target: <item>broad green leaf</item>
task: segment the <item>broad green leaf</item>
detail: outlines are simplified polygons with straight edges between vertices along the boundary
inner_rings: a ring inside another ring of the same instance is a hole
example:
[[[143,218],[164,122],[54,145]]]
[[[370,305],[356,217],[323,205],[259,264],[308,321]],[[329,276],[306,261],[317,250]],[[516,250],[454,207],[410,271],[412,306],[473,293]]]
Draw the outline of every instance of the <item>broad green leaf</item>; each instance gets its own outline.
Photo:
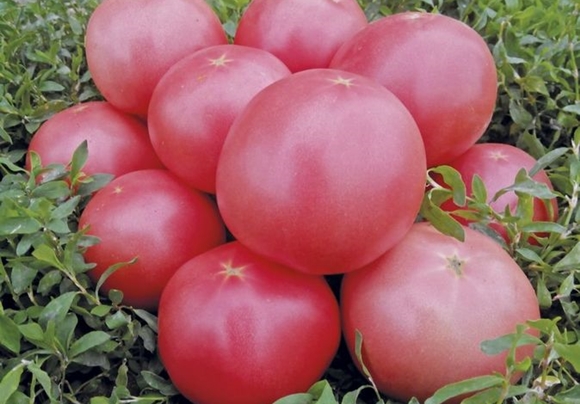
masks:
[[[321,380],[313,385],[309,390],[308,393],[313,395],[316,399],[315,404],[338,404],[334,395],[332,388],[329,383],[325,380]]]
[[[528,248],[518,248],[517,250],[516,248],[516,253],[527,260],[535,263],[542,264],[544,263],[543,259],[534,251]]]
[[[33,218],[29,217],[0,217],[0,236],[5,236],[21,234],[32,234],[37,232],[41,230],[42,224],[37,220]]]
[[[18,326],[19,331],[22,335],[25,338],[29,341],[34,343],[42,341],[44,338],[44,333],[41,326],[39,324],[32,322],[24,324]]]
[[[576,372],[580,374],[580,343],[573,344],[569,344],[555,343],[554,346],[555,351],[564,359],[571,364]]]
[[[19,355],[21,346],[20,344],[21,340],[21,335],[17,325],[16,325],[12,319],[4,314],[0,314],[0,344],[10,351]]]
[[[10,398],[13,393],[17,390],[20,384],[21,378],[24,368],[24,364],[19,364],[6,373],[0,381],[0,404],[6,404]]]
[[[177,390],[175,388],[171,382],[154,373],[150,371],[145,371],[145,370],[140,373],[143,378],[148,385],[163,394],[167,396],[172,396],[178,394]]]
[[[89,404],[110,404],[110,402],[109,398],[103,396],[100,396],[96,397],[92,397],[90,400]]]
[[[51,219],[65,219],[69,217],[75,210],[79,204],[81,197],[77,195],[69,199],[58,206],[51,212]]]
[[[70,189],[68,185],[65,181],[59,180],[61,181],[54,181],[46,182],[41,184],[32,191],[32,196],[36,198],[59,199],[68,197],[70,194]]]
[[[107,305],[102,304],[97,306],[96,306],[90,311],[91,315],[98,317],[103,317],[109,314],[112,309],[112,307]]]
[[[141,309],[135,309],[134,312],[138,317],[145,321],[150,328],[155,332],[158,332],[158,328],[157,317],[149,312]]]
[[[48,264],[55,268],[62,270],[66,270],[63,265],[57,256],[55,250],[46,244],[42,244],[37,246],[33,252],[32,255],[39,260]]]
[[[514,184],[499,191],[494,196],[493,201],[497,200],[502,195],[507,192],[513,191],[513,192],[526,194],[535,197],[542,199],[551,199],[557,196],[546,184],[538,182],[529,177],[524,168],[517,175]]]
[[[580,243],[577,243],[564,257],[553,266],[554,271],[563,271],[571,269],[580,268]]]
[[[509,334],[490,340],[483,341],[480,345],[482,351],[487,355],[496,355],[508,350],[515,346],[519,347],[526,345],[537,345],[541,343],[540,339],[525,333],[521,335],[513,334]]]
[[[431,172],[438,174],[443,178],[444,183],[451,187],[453,198],[454,203],[458,206],[465,206],[466,202],[466,188],[463,180],[460,173],[455,169],[449,166],[443,165],[430,169]]]
[[[73,301],[79,292],[67,292],[55,298],[47,304],[41,312],[39,320],[39,325],[46,327],[50,320],[54,320],[57,325],[64,320],[66,316],[72,305]]]
[[[14,262],[11,274],[11,280],[14,291],[16,294],[20,294],[26,291],[31,285],[33,281],[38,273],[38,271],[31,267],[23,264],[19,262]]]
[[[432,204],[426,196],[421,204],[420,214],[428,221],[439,231],[444,234],[455,238],[463,242],[465,238],[465,231],[463,226],[448,213],[444,211],[440,208]]]
[[[570,297],[571,293],[576,289],[575,280],[575,274],[576,273],[572,272],[561,282],[559,287],[558,288],[558,295],[557,293],[558,298],[563,298]]]
[[[110,339],[110,335],[102,331],[92,331],[86,334],[85,334],[77,340],[73,342],[68,353],[71,358],[73,358],[84,352],[88,350],[96,347],[102,344]]]
[[[489,375],[481,376],[450,384],[441,388],[431,397],[426,400],[424,404],[441,404],[449,399],[469,393],[471,393],[497,386],[501,386],[503,382],[503,378],[499,376]]]

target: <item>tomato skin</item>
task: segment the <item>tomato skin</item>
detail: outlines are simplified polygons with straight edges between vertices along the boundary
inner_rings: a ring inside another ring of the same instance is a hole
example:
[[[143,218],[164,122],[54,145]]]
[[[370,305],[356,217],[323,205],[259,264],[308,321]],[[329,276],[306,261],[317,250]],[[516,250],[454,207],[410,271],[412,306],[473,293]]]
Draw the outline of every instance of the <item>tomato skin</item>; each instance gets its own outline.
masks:
[[[155,86],[164,73],[176,62],[187,55],[204,47],[227,43],[226,35],[217,16],[204,0],[104,0],[93,12],[88,22],[86,36],[86,56],[89,70],[97,87],[105,98],[118,108],[126,112],[142,116],[146,115],[150,98]]]
[[[365,14],[361,8],[355,0],[252,0],[240,19],[234,40],[236,44],[254,47],[266,50],[278,57],[294,72],[315,68],[326,68],[337,49],[349,38],[368,24]]]
[[[341,310],[344,335],[351,354],[355,358],[355,330],[359,330],[363,338],[362,348],[363,360],[379,389],[386,394],[405,402],[414,396],[422,402],[446,384],[472,377],[505,371],[505,354],[489,356],[480,351],[480,342],[514,332],[517,324],[540,318],[539,306],[533,287],[523,272],[509,254],[490,238],[469,228],[465,228],[466,238],[464,243],[440,233],[427,223],[416,223],[400,243],[372,264],[344,276],[341,291]],[[518,361],[533,354],[533,347],[528,345],[517,349]],[[464,262],[459,277],[449,263]]]
[[[426,170],[423,145],[416,126],[409,113],[392,93],[374,81],[351,73],[327,69],[313,69],[293,74],[269,86],[254,97],[234,122],[227,136],[218,164],[216,187],[218,204],[226,224],[236,238],[250,249],[282,264],[312,274],[340,273],[353,270],[374,260],[399,240],[415,220],[424,191]]]
[[[109,266],[137,258],[136,263],[123,267],[112,274],[104,283],[101,290],[106,293],[111,289],[121,290],[124,295],[123,304],[155,311],[163,287],[176,270],[185,262],[195,256],[225,242],[224,227],[214,202],[205,195],[188,187],[167,170],[152,169],[132,172],[116,178],[93,196],[82,213],[79,222],[79,229],[88,228],[88,234],[101,238],[100,243],[87,249],[84,255],[86,261],[97,265],[87,273],[96,283]]]
[[[513,184],[519,171],[523,168],[530,171],[536,162],[534,157],[522,150],[512,145],[495,143],[484,143],[475,145],[462,155],[450,162],[449,166],[453,167],[460,173],[465,184],[467,194],[472,196],[472,180],[474,175],[478,175],[485,185],[488,196],[488,203],[497,212],[504,212],[507,206],[512,213],[516,213],[518,198],[517,194],[513,191],[505,193],[496,200],[492,200],[497,192]],[[556,221],[558,216],[557,202],[555,198],[545,202],[538,198],[534,198],[534,210],[533,221]],[[553,189],[551,182],[545,171],[541,170],[534,175],[533,179]],[[490,223],[490,227],[495,230],[509,243],[509,237],[505,228],[497,223]],[[452,211],[458,208],[451,200],[442,204],[441,208],[448,211]],[[469,223],[465,218],[455,217],[463,224]]]
[[[236,45],[218,45],[197,51],[176,63],[163,77],[155,89],[149,108],[148,123],[152,144],[166,167],[192,186],[209,193],[215,193],[215,175],[219,155],[225,138],[233,120],[257,92],[277,80],[290,75],[290,71],[281,61],[271,54],[263,50]]]
[[[87,140],[89,156],[82,170],[87,175],[102,173],[118,176],[133,171],[150,168],[162,168],[162,164],[158,158],[150,142],[146,126],[137,118],[117,110],[109,102],[93,101],[72,106],[57,113],[42,124],[29,143],[28,152],[26,160],[26,168],[30,169],[30,152],[34,151],[40,156],[43,166],[51,164],[69,164],[73,154],[83,141]]]
[[[350,71],[376,79],[400,98],[416,120],[422,134],[427,155],[427,163],[429,167],[445,164],[465,151],[479,139],[489,124],[494,110],[497,94],[497,75],[493,57],[482,37],[469,26],[450,17],[439,14],[412,12],[404,12],[385,17],[372,23],[341,46],[333,58],[330,67]]]
[[[158,343],[160,355],[173,383],[184,396],[197,404],[269,404],[286,395],[305,391],[321,377],[337,351],[340,338],[340,325],[338,304],[334,295],[323,277],[305,275],[262,258],[236,242],[230,242],[198,256],[184,264],[168,283],[162,295],[158,314],[159,324]]]

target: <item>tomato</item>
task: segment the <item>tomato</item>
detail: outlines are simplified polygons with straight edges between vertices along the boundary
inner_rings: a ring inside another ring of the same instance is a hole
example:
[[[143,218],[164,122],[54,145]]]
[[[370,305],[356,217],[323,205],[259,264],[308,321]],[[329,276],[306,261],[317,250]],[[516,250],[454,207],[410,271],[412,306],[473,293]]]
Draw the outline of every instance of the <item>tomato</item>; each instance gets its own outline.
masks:
[[[482,37],[468,25],[445,15],[417,12],[404,12],[385,17],[372,23],[340,47],[329,67],[351,71],[376,79],[394,93],[407,107],[417,122],[424,140],[428,167],[444,164],[463,153],[479,139],[489,124],[494,110],[497,93],[497,75],[493,57]]]
[[[355,0],[252,0],[241,17],[234,39],[236,44],[249,46],[267,50],[278,57],[294,72],[314,68],[324,68],[328,66],[332,57],[340,45],[368,24],[364,12]]]
[[[499,191],[514,184],[516,176],[521,169],[528,171],[532,169],[536,162],[535,158],[519,148],[507,144],[489,143],[475,145],[459,157],[450,162],[449,165],[454,168],[461,174],[466,186],[467,195],[472,195],[472,180],[475,175],[479,175],[485,186],[490,206],[498,213],[502,213],[507,209],[515,215],[518,203],[518,195],[513,191],[505,193],[495,200],[494,195]],[[549,202],[538,198],[533,198],[533,221],[552,221],[557,220],[558,213],[556,200],[552,198]],[[546,185],[549,189],[553,189],[551,182],[544,170],[540,170],[533,176],[534,180]],[[497,223],[491,223],[490,226],[502,236],[506,242],[510,241],[505,227]],[[452,201],[447,201],[441,206],[444,210],[453,211],[458,208]],[[465,224],[470,222],[456,215],[459,221]]]
[[[215,174],[219,155],[225,138],[233,120],[254,95],[269,84],[290,74],[289,70],[281,61],[271,54],[263,50],[236,45],[217,45],[196,52],[178,62],[165,74],[155,90],[150,105],[148,116],[148,125],[153,146],[167,168],[179,176],[190,185],[210,193],[215,193]]]
[[[414,396],[422,402],[444,385],[477,376],[505,371],[505,355],[488,356],[481,351],[480,342],[514,332],[517,324],[540,318],[539,306],[533,287],[523,272],[509,254],[490,238],[472,229],[465,228],[465,243],[440,233],[429,224],[424,222],[415,224],[402,241],[380,258],[366,267],[344,275],[341,292],[341,310],[344,334],[351,355],[355,359],[355,329],[362,334],[362,353],[363,361],[380,390],[391,397],[406,401]],[[525,344],[516,351],[518,360],[532,355],[533,347]]]
[[[302,274],[256,255],[238,242],[231,242],[200,255],[184,264],[170,280],[162,294],[158,315],[159,322],[158,345],[161,359],[173,383],[186,398],[198,404],[269,404],[286,395],[305,391],[322,376],[337,351],[341,335],[338,304],[334,295],[323,277]]]
[[[174,272],[189,259],[225,242],[224,227],[214,202],[205,195],[188,187],[167,170],[152,169],[132,172],[118,177],[96,193],[88,203],[79,220],[79,229],[87,229],[88,234],[99,238],[101,242],[88,248],[84,255],[86,261],[97,265],[87,273],[96,283],[110,266],[136,259],[135,263],[123,266],[106,279],[101,290],[106,293],[112,289],[121,290],[124,296],[123,303],[131,306],[152,310],[156,309],[162,289]]]
[[[32,138],[28,148],[26,167],[30,170],[30,152],[34,151],[39,155],[44,166],[51,164],[60,164],[67,165],[71,160],[74,151],[86,140],[88,145],[88,158],[83,168],[83,172],[87,175],[105,173],[117,176],[133,171],[150,168],[161,168],[162,164],[158,158],[150,142],[147,127],[135,117],[119,111],[107,102],[95,101],[76,105],[59,112],[44,122]]]
[[[297,73],[273,83],[255,96],[234,122],[225,141],[218,164],[216,185],[218,205],[227,226],[238,240],[256,252],[292,268],[314,274],[342,273],[362,266],[375,259],[400,240],[414,221],[420,206],[425,184],[426,168],[423,144],[416,125],[408,111],[393,94],[374,81],[351,73],[328,69],[313,69]]]
[[[95,84],[105,98],[115,106],[124,111],[142,116],[146,115],[150,98],[155,86],[164,73],[177,61],[195,51],[208,46],[227,43],[226,35],[217,16],[204,0],[104,0],[93,12],[88,22],[85,42],[88,67]]]

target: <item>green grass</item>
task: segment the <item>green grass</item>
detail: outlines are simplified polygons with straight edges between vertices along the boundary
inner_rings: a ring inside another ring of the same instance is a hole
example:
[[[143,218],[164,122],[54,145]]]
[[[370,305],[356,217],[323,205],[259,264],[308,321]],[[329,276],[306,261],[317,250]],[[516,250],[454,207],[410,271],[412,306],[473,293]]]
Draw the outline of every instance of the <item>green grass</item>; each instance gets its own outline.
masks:
[[[38,185],[32,180],[41,168],[34,164],[31,175],[22,168],[25,148],[40,124],[56,112],[76,103],[100,98],[86,68],[83,44],[86,21],[99,0],[3,0],[0,4],[0,242],[0,403],[185,403],[172,386],[156,355],[156,318],[153,314],[121,305],[119,295],[100,296],[85,274],[89,267],[82,259],[81,250],[95,241],[76,230],[78,214],[92,191],[101,185],[100,178],[79,179],[78,172],[86,156],[82,148],[75,154],[71,171],[60,167],[53,180]],[[521,209],[515,216],[498,218],[507,224],[516,241],[506,246],[536,287],[544,319],[531,325],[541,333],[534,359],[520,363],[508,360],[509,371],[522,371],[526,376],[514,387],[506,377],[492,376],[469,381],[446,389],[451,396],[465,388],[477,389],[492,385],[470,403],[514,402],[523,403],[580,403],[580,311],[578,295],[580,276],[580,207],[580,89],[578,69],[580,50],[580,6],[574,0],[421,0],[359,0],[371,20],[395,12],[418,9],[440,12],[462,20],[476,29],[487,41],[497,62],[499,98],[492,122],[482,140],[515,144],[540,159],[538,166],[546,169],[555,187],[561,219],[555,224],[533,224],[526,212],[531,196],[542,192],[526,175],[518,180]],[[323,379],[308,394],[281,399],[280,404],[317,403],[393,403],[377,393],[367,379],[357,371],[343,346]],[[433,190],[426,198],[423,213],[445,232],[457,231],[451,219],[436,208],[440,200],[461,188],[457,183],[452,191]],[[228,33],[232,35],[246,0],[211,0]],[[516,346],[518,335],[488,343],[486,349],[491,351]],[[468,206],[480,210],[483,220],[494,214],[476,197],[468,199]],[[527,234],[540,230],[551,234],[538,245],[527,244]]]

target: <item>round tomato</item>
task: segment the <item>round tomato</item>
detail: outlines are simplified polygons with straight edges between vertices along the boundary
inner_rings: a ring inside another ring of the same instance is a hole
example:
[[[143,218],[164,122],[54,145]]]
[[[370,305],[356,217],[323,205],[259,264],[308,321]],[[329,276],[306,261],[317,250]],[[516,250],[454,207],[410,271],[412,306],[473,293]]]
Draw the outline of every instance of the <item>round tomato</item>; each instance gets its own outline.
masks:
[[[408,108],[418,124],[424,141],[429,167],[444,164],[463,153],[479,139],[489,124],[494,110],[497,93],[497,75],[493,57],[486,43],[478,33],[466,24],[445,15],[417,12],[404,12],[385,17],[371,24],[340,47],[329,67],[351,71],[376,79],[395,94]]]
[[[40,156],[43,166],[51,164],[61,164],[66,165],[70,163],[73,153],[83,141],[87,141],[88,149],[88,158],[82,170],[87,175],[103,173],[118,176],[133,171],[150,168],[161,168],[162,164],[158,158],[150,142],[147,127],[137,118],[117,110],[107,102],[95,101],[73,106],[57,113],[44,122],[32,138],[28,148],[26,167],[30,170],[30,152],[34,151]]]
[[[423,401],[444,385],[477,376],[505,371],[505,355],[488,356],[481,351],[480,342],[515,332],[516,325],[540,318],[539,306],[533,287],[523,272],[509,254],[490,238],[469,228],[465,228],[465,243],[440,233],[429,224],[424,222],[415,224],[402,241],[380,258],[366,267],[344,275],[341,293],[341,307],[344,335],[351,354],[355,359],[355,334],[357,329],[362,335],[362,358],[379,389],[387,395],[406,401],[413,397]],[[533,354],[533,346],[527,345],[518,348],[517,355],[518,361]]]
[[[356,0],[253,0],[240,18],[234,41],[238,44],[267,50],[278,57],[294,72],[314,68],[326,68],[337,49],[348,39],[368,24],[365,14]]]
[[[96,283],[110,266],[119,263],[135,261],[118,269],[106,279],[101,290],[107,292],[112,288],[123,292],[124,304],[146,309],[156,309],[163,287],[176,270],[189,259],[226,241],[224,227],[214,202],[204,194],[187,186],[168,171],[151,169],[132,172],[118,177],[96,193],[89,202],[80,217],[79,228],[86,229],[87,233],[100,239],[99,243],[88,248],[84,255],[86,261],[97,265],[87,273]]]
[[[253,96],[266,86],[290,74],[289,70],[281,61],[271,54],[263,50],[236,45],[217,45],[196,52],[176,63],[163,77],[154,91],[148,112],[148,125],[152,143],[157,153],[168,169],[172,171],[189,184],[206,192],[215,193],[215,175],[218,159],[225,137],[234,119]]]
[[[449,165],[457,170],[461,175],[466,187],[467,194],[472,195],[472,180],[475,175],[479,176],[486,188],[489,204],[496,212],[501,213],[508,209],[512,214],[516,213],[519,196],[512,190],[494,199],[495,194],[502,189],[514,184],[518,173],[522,168],[529,172],[536,163],[535,158],[517,147],[505,144],[492,143],[476,144],[459,157],[451,161]],[[558,212],[556,198],[548,201],[537,198],[533,198],[533,221],[552,221],[557,220]],[[551,182],[545,171],[540,170],[533,176],[534,180],[546,185],[549,189],[553,189]],[[506,229],[498,223],[491,223],[490,226],[502,236],[506,242],[510,241]],[[442,209],[452,212],[459,208],[450,200],[441,205]],[[465,224],[470,222],[456,215],[459,221]]]
[[[124,111],[142,116],[146,115],[150,98],[155,86],[164,73],[176,62],[191,53],[204,47],[227,43],[226,35],[217,16],[204,0],[105,0],[95,9],[88,22],[86,34],[86,55],[88,66],[95,84],[105,98],[115,106]]]
[[[216,188],[218,204],[226,225],[237,239],[251,249],[285,265],[308,273],[321,274],[340,273],[356,269],[375,259],[400,240],[415,220],[424,193],[426,170],[424,149],[417,127],[410,114],[395,96],[378,83],[356,74],[328,69],[313,69],[297,73],[273,83],[255,96],[234,122],[225,141],[218,164]]]
[[[305,391],[322,376],[337,351],[341,335],[338,304],[333,293],[323,277],[305,275],[267,260],[250,251],[236,241],[218,247],[194,258],[183,265],[168,283],[161,297],[158,315],[159,323],[158,344],[161,359],[173,383],[184,396],[198,404],[269,404],[286,395]]]

